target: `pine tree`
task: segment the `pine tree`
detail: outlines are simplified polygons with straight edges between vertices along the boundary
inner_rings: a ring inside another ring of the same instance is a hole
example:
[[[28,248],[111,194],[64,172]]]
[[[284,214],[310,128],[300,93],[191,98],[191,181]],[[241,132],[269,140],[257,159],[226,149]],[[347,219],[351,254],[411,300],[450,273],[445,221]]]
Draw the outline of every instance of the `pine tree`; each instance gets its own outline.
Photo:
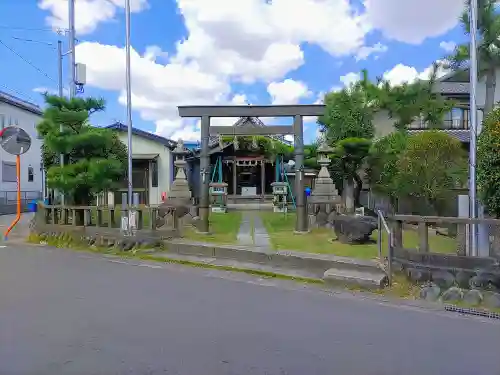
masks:
[[[106,190],[118,188],[126,175],[127,149],[112,130],[92,126],[88,120],[93,113],[105,110],[105,103],[103,99],[85,98],[76,98],[68,99],[46,94],[45,99],[47,105],[43,115],[43,119],[37,127],[39,133],[43,140],[43,160],[48,187],[64,193],[67,202],[77,205],[90,205],[95,194]],[[59,154],[64,154],[64,166],[60,166]],[[62,124],[62,132],[59,130]]]

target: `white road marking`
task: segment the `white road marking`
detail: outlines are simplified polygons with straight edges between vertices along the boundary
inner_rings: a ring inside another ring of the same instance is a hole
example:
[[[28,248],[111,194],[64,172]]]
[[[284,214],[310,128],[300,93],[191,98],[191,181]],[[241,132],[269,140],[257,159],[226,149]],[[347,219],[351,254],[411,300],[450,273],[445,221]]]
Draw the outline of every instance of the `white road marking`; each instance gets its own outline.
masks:
[[[112,263],[124,264],[128,265],[129,263],[124,261],[114,260],[108,259],[107,261],[111,262]]]
[[[142,267],[146,267],[156,269],[161,269],[164,267],[156,265],[144,264],[139,264],[136,266]]]

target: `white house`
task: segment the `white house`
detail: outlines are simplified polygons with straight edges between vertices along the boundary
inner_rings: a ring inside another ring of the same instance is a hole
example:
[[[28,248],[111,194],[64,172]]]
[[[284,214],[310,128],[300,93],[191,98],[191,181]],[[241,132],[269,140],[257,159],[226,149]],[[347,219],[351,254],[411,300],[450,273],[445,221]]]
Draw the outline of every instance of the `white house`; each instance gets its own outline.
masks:
[[[0,91],[0,129],[10,126],[17,126],[25,130],[31,136],[31,146],[29,150],[20,157],[21,163],[21,176],[20,181],[22,193],[22,199],[26,201],[41,198],[43,189],[43,172],[41,154],[41,147],[42,143],[36,128],[42,117],[42,109],[36,105]],[[16,173],[16,157],[7,153],[0,147],[0,158],[1,162],[0,175],[0,205],[7,203],[13,203],[16,199],[17,182]]]
[[[174,167],[173,163],[174,159],[172,152],[176,145],[175,141],[135,128],[132,130],[132,151],[133,167],[132,178],[133,192],[139,193],[140,204],[156,205],[161,203],[163,194],[167,196],[173,179]],[[120,140],[126,145],[128,144],[127,135],[127,126],[120,123],[116,123],[106,128],[118,131]],[[121,203],[121,194],[115,197],[115,204]],[[120,192],[125,193],[128,191],[126,182]]]

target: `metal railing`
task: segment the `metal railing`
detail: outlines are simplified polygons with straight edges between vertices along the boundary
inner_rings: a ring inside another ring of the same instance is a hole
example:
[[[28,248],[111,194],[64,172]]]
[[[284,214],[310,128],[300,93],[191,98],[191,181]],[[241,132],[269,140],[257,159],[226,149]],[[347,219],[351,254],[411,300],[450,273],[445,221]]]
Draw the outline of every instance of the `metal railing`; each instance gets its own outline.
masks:
[[[392,271],[393,245],[392,232],[385,219],[382,212],[379,210],[377,210],[378,228],[378,233],[377,240],[379,257],[381,264],[384,261],[383,250],[382,232],[385,231],[388,236],[387,247],[387,267],[388,283],[390,287],[392,284]]]

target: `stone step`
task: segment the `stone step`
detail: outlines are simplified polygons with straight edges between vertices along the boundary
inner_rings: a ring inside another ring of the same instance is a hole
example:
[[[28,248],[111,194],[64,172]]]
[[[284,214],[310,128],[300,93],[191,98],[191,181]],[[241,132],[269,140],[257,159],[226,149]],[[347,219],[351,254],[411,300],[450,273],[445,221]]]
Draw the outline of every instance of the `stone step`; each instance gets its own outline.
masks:
[[[243,211],[250,210],[261,210],[268,211],[273,209],[273,205],[272,203],[260,202],[249,202],[247,203],[228,203],[227,206],[229,210],[239,210]]]
[[[153,253],[152,255],[157,258],[164,258],[165,260],[186,261],[222,267],[232,267],[241,270],[243,269],[277,274],[287,276],[293,278],[304,278],[321,282],[321,278],[316,273],[301,269],[278,267],[266,264],[227,259],[210,257],[186,255],[182,254],[176,254],[169,252],[163,252],[161,253]]]
[[[381,289],[386,285],[387,279],[386,274],[381,271],[372,270],[368,271],[333,268],[331,268],[324,272],[323,278],[324,282],[332,286],[343,286],[360,287],[368,289]]]

